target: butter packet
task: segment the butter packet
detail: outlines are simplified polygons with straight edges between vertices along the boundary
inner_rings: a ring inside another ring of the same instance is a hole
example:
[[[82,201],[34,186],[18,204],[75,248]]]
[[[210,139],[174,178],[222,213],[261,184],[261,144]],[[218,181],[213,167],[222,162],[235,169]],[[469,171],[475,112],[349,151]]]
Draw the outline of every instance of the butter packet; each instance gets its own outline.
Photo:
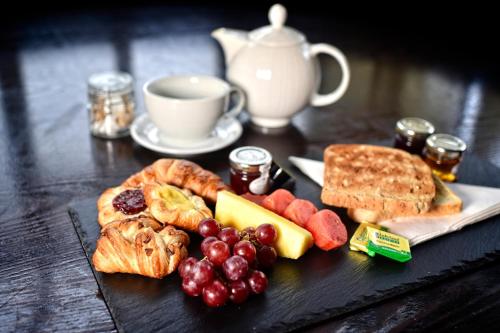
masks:
[[[376,254],[373,252],[368,250],[367,246],[368,244],[368,237],[366,228],[369,226],[377,229],[387,231],[387,228],[378,225],[367,223],[361,223],[350,240],[349,246],[351,251],[359,251],[364,252],[373,257]]]
[[[407,239],[403,237],[369,226],[366,226],[366,236],[368,240],[367,248],[368,254],[373,253],[379,254],[400,262],[407,262],[412,258],[409,243]]]

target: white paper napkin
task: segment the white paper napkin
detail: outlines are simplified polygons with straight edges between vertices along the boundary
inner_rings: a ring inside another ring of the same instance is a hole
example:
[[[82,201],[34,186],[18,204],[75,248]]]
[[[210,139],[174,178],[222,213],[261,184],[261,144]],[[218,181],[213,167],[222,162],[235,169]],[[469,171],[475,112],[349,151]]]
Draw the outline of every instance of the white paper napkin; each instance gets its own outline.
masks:
[[[500,213],[500,189],[487,187],[477,186],[455,183],[446,184],[452,191],[462,199],[463,203],[463,210],[458,214],[441,217],[405,217],[395,218],[379,222],[382,225],[388,228],[390,232],[400,235],[408,239],[411,245],[415,245],[448,233],[459,230],[466,226],[486,219]],[[314,181],[323,187],[324,162],[290,156],[288,160]]]

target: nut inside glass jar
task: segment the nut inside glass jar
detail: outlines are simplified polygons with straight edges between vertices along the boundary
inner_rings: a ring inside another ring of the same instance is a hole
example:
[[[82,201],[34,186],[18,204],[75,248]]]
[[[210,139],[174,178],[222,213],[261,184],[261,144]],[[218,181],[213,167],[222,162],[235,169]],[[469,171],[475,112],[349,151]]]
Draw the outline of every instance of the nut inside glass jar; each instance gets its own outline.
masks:
[[[92,75],[88,81],[88,94],[89,102],[88,107],[89,111],[90,129],[91,133],[96,136],[106,138],[115,138],[125,136],[129,134],[129,128],[134,118],[135,106],[132,85],[132,78],[129,74],[121,72],[106,72]]]

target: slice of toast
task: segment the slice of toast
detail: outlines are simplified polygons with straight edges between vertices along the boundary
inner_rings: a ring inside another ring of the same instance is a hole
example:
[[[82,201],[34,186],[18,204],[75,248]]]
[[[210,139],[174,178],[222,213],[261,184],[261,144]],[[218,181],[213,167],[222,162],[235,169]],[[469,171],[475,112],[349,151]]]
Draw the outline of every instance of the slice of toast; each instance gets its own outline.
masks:
[[[432,202],[432,205],[429,211],[418,215],[424,217],[434,217],[454,214],[459,213],[462,209],[462,200],[451,190],[437,177],[433,175],[433,179],[436,187],[436,194]],[[358,208],[349,208],[347,211],[350,218],[359,223],[377,223],[392,218],[406,216],[404,215],[396,215]]]
[[[418,156],[410,154],[402,150],[378,146],[353,144],[334,144],[326,148],[324,154],[325,169],[323,189],[321,195],[321,199],[324,204],[349,208],[360,208],[380,212],[384,214],[403,215],[416,215],[426,212],[430,209],[435,193],[435,187],[430,169]]]

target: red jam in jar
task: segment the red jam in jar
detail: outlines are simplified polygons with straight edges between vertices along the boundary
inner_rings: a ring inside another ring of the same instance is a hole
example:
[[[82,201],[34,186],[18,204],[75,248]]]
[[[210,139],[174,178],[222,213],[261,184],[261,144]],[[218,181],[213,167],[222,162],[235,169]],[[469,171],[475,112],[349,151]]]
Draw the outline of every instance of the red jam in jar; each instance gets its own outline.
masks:
[[[396,133],[394,147],[404,150],[412,154],[422,155],[425,144],[427,138],[434,133],[435,129],[431,123],[423,119],[414,117],[407,117],[409,118],[404,118],[398,121],[396,125]]]
[[[229,154],[230,166],[230,180],[232,189],[238,194],[250,193],[258,195],[266,193],[269,189],[270,181],[269,173],[271,168],[272,158],[271,154],[266,150],[262,148],[251,146],[246,146],[235,149]]]

